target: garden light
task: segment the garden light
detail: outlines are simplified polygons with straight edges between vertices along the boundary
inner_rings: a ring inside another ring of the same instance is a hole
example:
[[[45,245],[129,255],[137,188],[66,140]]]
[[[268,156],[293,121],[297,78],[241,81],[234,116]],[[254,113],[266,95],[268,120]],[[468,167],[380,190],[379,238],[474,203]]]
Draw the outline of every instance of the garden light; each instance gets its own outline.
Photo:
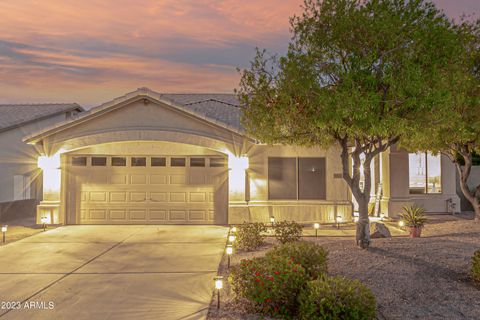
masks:
[[[386,214],[382,213],[380,215],[380,220],[382,220],[383,221],[385,217],[385,215]]]
[[[402,220],[401,219],[398,223],[399,227],[402,228],[405,226],[405,222]]]
[[[47,230],[46,229],[46,225],[48,221],[48,218],[46,216],[42,216],[41,219],[40,219],[43,226],[43,231]]]
[[[272,224],[273,225],[275,223],[275,219],[272,215],[270,218],[271,225]]]
[[[1,228],[2,235],[3,239],[3,243],[7,242],[6,241],[6,234],[8,227],[7,225],[3,225]]]
[[[228,258],[227,263],[227,268],[230,268],[230,259],[231,259],[230,257],[233,253],[233,246],[231,245],[227,245],[226,248],[227,260]]]
[[[336,218],[337,224],[337,229],[339,229],[340,225],[340,224],[343,220],[343,217],[339,215],[338,214]]]
[[[316,238],[318,235],[318,229],[320,228],[320,224],[318,223],[314,223],[315,235]]]
[[[235,227],[234,225],[231,229],[231,230],[232,233],[236,233],[237,231],[236,225]]]
[[[220,307],[220,291],[223,287],[223,277],[221,276],[217,276],[215,277],[214,278],[215,288],[217,291],[217,309],[221,308]]]
[[[234,242],[236,238],[235,235],[232,234],[228,236],[228,240],[231,244],[232,243]]]

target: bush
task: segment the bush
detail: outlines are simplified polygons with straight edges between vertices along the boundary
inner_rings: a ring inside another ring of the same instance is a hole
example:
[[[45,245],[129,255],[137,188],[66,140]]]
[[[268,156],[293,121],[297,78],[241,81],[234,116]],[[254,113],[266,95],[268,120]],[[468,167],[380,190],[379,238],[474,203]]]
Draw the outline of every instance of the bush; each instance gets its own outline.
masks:
[[[332,319],[343,319],[360,320],[375,319],[376,313],[376,305],[375,298],[370,289],[366,288],[359,280],[350,280],[340,277],[326,278],[310,281],[302,291],[299,296],[299,319],[309,320]]]
[[[275,235],[280,243],[284,244],[284,243],[297,241],[301,238],[302,234],[303,226],[293,221],[282,221],[275,224],[274,228]]]
[[[302,265],[310,279],[314,280],[327,273],[327,258],[328,252],[321,246],[311,242],[302,241],[294,242],[279,245],[266,253],[267,258],[281,257],[293,259],[294,262]]]
[[[471,272],[472,278],[476,284],[480,286],[480,250],[477,250],[472,258],[472,267]]]
[[[427,220],[426,216],[425,215],[425,210],[423,207],[419,207],[415,205],[411,205],[413,206],[407,206],[403,207],[404,212],[400,213],[400,218],[405,221],[406,226],[411,227],[423,227]]]
[[[288,259],[283,257],[274,257],[266,258],[262,257],[260,258],[246,259],[242,260],[240,264],[232,269],[230,281],[231,279],[233,289],[237,296],[247,300],[254,311],[265,315],[290,317],[295,315],[298,307],[297,298],[300,291],[307,282],[308,278],[304,269],[301,265],[294,263],[292,259]]]
[[[264,240],[264,236],[262,233],[266,232],[267,228],[264,223],[254,222],[256,223],[245,223],[242,225],[238,226],[237,231],[237,246],[241,249],[248,250],[248,251],[256,249],[262,245]]]

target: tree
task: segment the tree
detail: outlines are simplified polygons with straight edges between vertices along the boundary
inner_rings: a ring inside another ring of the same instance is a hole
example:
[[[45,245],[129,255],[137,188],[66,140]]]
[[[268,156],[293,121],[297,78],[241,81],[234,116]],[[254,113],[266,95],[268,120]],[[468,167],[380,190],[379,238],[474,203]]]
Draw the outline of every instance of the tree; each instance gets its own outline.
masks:
[[[428,117],[422,118],[425,122],[421,131],[412,132],[404,137],[403,144],[411,149],[430,151],[437,153],[441,152],[450,158],[456,166],[460,179],[460,188],[465,197],[471,204],[475,212],[475,220],[480,220],[480,184],[472,189],[469,188],[468,183],[472,166],[478,159],[478,153],[480,153],[480,20],[475,21],[465,20],[455,26],[457,37],[460,41],[461,49],[456,56],[457,60],[451,63],[444,84],[449,96],[449,103],[444,104]]]
[[[359,220],[357,224],[357,244],[364,248],[370,245],[368,206],[370,200],[371,182],[370,164],[375,157],[397,143],[406,131],[419,129],[417,118],[443,104],[445,99],[442,81],[445,69],[455,53],[454,47],[455,37],[450,21],[432,3],[422,0],[306,0],[303,15],[291,18],[292,37],[287,55],[280,57],[267,55],[265,51],[259,50],[249,69],[242,70],[238,96],[244,108],[243,124],[250,134],[263,142],[328,147],[335,145],[340,147],[344,178],[359,206]],[[365,182],[362,189],[360,182],[362,161]]]

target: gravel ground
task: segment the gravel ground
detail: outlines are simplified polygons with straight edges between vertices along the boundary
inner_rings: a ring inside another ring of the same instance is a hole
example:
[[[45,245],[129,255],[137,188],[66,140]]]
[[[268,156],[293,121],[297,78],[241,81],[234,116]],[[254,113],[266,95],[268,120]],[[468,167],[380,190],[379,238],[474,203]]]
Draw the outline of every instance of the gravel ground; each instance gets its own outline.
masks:
[[[385,319],[480,319],[480,290],[474,287],[469,276],[471,258],[475,250],[480,249],[480,223],[474,223],[468,215],[454,216],[431,216],[422,234],[422,238],[412,239],[402,235],[387,239],[375,239],[369,250],[357,249],[352,237],[308,237],[307,241],[315,241],[329,250],[329,274],[360,280],[372,289],[377,299],[377,318]],[[256,319],[260,317],[248,314],[234,298],[227,283],[222,293],[222,306],[219,312],[216,308],[216,300],[212,300],[208,320],[231,319]],[[266,245],[259,251],[252,253],[237,253],[231,263],[236,264],[242,259],[261,255],[274,244],[274,239],[268,239]],[[218,273],[228,276],[226,266],[223,262]]]

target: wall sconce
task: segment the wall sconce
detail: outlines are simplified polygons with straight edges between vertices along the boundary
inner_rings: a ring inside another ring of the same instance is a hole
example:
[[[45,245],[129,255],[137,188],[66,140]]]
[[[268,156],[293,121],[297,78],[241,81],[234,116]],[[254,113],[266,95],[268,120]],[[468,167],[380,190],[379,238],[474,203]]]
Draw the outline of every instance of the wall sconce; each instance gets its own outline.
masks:
[[[60,166],[60,155],[59,153],[52,156],[40,156],[39,155],[37,164],[39,168],[43,170],[47,170],[58,169]]]
[[[217,309],[221,308],[220,307],[220,291],[223,287],[223,276],[218,276],[214,277],[215,288],[217,292]]]
[[[3,241],[4,244],[6,241],[6,234],[8,227],[8,225],[3,225],[1,228],[2,235]]]
[[[320,228],[320,224],[318,223],[314,223],[315,235],[315,237],[318,237],[318,231]]]
[[[233,253],[233,246],[231,245],[227,245],[226,248],[227,260],[228,258],[227,263],[227,267],[229,270],[230,266],[230,259],[232,258],[230,258]]]

